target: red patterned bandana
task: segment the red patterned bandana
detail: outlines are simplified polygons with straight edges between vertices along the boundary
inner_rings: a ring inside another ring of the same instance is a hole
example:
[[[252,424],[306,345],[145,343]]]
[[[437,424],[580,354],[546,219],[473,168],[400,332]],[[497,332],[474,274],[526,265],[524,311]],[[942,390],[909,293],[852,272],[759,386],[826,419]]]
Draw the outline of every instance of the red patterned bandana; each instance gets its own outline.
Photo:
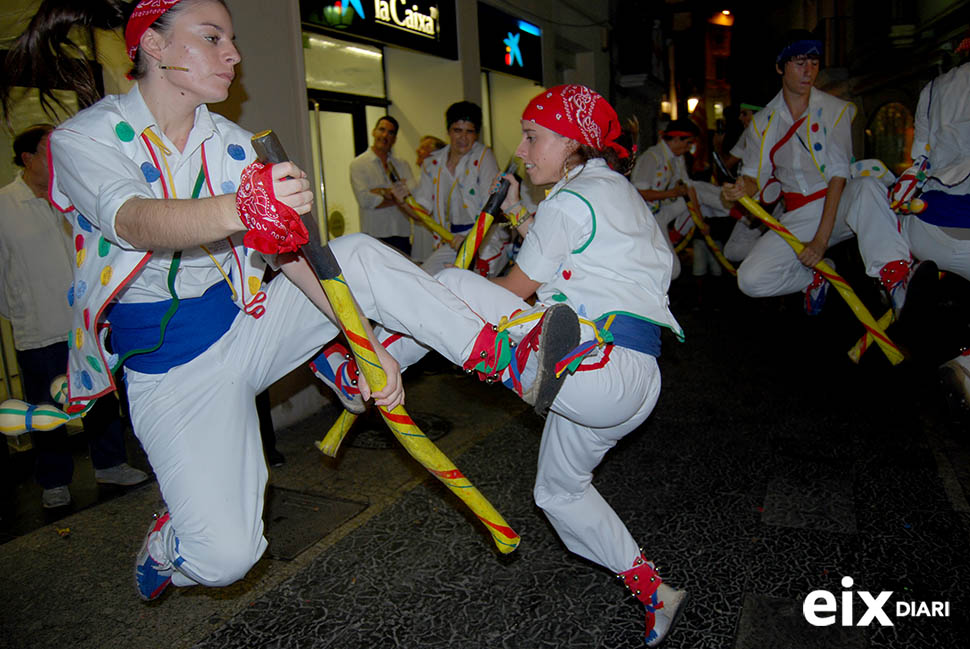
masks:
[[[612,106],[599,94],[584,86],[572,84],[553,87],[534,98],[527,106],[522,115],[522,119],[532,121],[559,134],[599,150],[609,147],[616,151],[620,158],[628,158],[629,152],[615,141],[621,132],[618,116]]]
[[[129,58],[134,61],[141,37],[144,33],[156,20],[181,0],[141,0],[136,6],[129,19],[125,31],[125,39]]]

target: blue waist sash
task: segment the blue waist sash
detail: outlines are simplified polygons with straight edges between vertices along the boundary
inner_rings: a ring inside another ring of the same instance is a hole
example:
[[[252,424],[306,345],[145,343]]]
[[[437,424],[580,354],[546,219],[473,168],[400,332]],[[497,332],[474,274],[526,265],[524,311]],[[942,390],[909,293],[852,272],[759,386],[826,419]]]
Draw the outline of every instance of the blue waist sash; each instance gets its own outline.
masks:
[[[970,195],[950,194],[936,190],[922,193],[919,197],[926,203],[926,210],[916,215],[922,221],[941,227],[970,228]]]
[[[606,314],[595,321],[597,327],[607,339],[606,333],[612,336],[613,344],[656,357],[660,357],[661,347],[661,328],[656,324],[643,318],[624,313],[616,313],[614,314]],[[611,315],[615,316],[608,329],[604,329],[608,319]]]
[[[115,303],[107,314],[111,325],[113,350],[121,357],[132,351],[151,348],[161,343],[157,349],[143,353],[135,353],[125,361],[125,366],[136,371],[151,374],[165,373],[172,368],[190,361],[205,351],[227,332],[240,309],[232,302],[231,289],[226,282],[219,281],[198,298],[180,299],[177,309],[166,325],[163,337],[160,330],[161,323],[173,300],[148,303]]]

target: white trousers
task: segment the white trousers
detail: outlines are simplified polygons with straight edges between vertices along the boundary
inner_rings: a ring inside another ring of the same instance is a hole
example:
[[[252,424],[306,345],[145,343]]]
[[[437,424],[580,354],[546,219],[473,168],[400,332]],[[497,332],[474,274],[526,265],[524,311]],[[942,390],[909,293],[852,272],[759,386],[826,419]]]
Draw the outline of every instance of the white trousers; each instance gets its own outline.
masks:
[[[925,222],[913,215],[907,215],[900,217],[903,234],[915,258],[922,260],[931,260],[935,262],[940,270],[956,273],[965,279],[970,280],[970,240],[962,240],[954,238],[945,233],[940,227]]]
[[[337,328],[283,275],[267,286],[266,312],[259,320],[240,314],[223,336],[200,356],[161,375],[126,371],[133,427],[155,472],[172,520],[161,531],[162,556],[153,555],[160,561],[169,560],[178,566],[172,582],[177,585],[225,586],[243,577],[266,549],[262,517],[268,471],[264,460],[254,396],[307,360],[338,333]],[[353,234],[329,242],[364,316],[421,340],[459,365],[467,358],[484,322],[451,292],[396,251],[366,235]]]
[[[534,493],[535,502],[544,512],[569,550],[616,573],[631,568],[640,548],[623,522],[592,484],[593,472],[608,451],[621,439],[640,425],[652,411],[659,396],[661,384],[659,368],[654,357],[624,348],[614,347],[606,365],[600,369],[578,372],[567,377],[549,412],[542,435]],[[494,323],[518,309],[529,311],[531,307],[512,293],[471,272],[449,268],[438,275],[439,280],[467,302],[482,318]],[[427,350],[403,338],[387,348],[404,367],[416,361]],[[592,330],[583,326],[583,339],[592,339]]]
[[[743,261],[763,234],[755,217],[744,216],[736,222],[728,239],[723,248],[723,253],[728,260],[735,263]]]
[[[909,248],[898,229],[896,217],[888,207],[885,188],[876,178],[864,177],[848,181],[841,197],[833,230],[829,240],[830,247],[856,235],[867,275],[877,278],[883,265],[893,261],[910,259]],[[738,284],[741,291],[752,297],[763,297],[783,295],[804,291],[812,280],[813,270],[801,264],[790,245],[776,233],[769,230],[759,239],[738,269]],[[807,242],[814,237],[820,221],[824,200],[818,200],[786,213],[779,219],[800,241]]]

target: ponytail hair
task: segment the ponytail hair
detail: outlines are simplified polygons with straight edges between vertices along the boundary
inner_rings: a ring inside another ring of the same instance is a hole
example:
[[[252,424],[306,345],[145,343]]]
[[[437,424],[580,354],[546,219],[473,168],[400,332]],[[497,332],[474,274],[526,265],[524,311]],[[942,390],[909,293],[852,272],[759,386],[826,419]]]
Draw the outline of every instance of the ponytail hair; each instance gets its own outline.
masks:
[[[102,97],[103,91],[91,62],[85,57],[82,48],[69,37],[70,29],[77,26],[93,29],[115,30],[126,25],[137,3],[123,0],[44,0],[27,28],[8,52],[4,61],[5,74],[0,82],[0,107],[8,124],[13,101],[12,90],[16,85],[38,88],[41,107],[50,117],[55,118],[57,109],[69,110],[55,94],[54,90],[69,90],[77,93],[79,106],[92,105]],[[177,12],[199,0],[182,0],[159,17],[150,27],[164,35],[170,28]],[[148,72],[150,59],[139,48],[136,52],[132,70],[128,73],[131,79],[142,79]],[[228,9],[225,0],[206,0],[218,2]]]
[[[76,92],[80,105],[85,106],[96,102],[101,95],[91,62],[87,60],[80,46],[68,36],[73,27],[113,29],[125,24],[133,5],[119,0],[44,0],[25,31],[17,40],[4,59],[5,73],[0,88],[0,106],[8,123],[13,102],[12,91],[16,85],[38,88],[41,107],[50,117],[55,117],[57,108],[68,109],[55,94],[53,90],[64,89]]]
[[[618,151],[608,145],[602,149],[596,149],[589,145],[581,144],[573,155],[578,159],[576,164],[584,164],[591,159],[602,158],[611,169],[625,176],[631,173],[636,160],[637,143],[639,139],[639,123],[635,116],[628,120],[616,142],[629,151],[630,155],[621,158]]]

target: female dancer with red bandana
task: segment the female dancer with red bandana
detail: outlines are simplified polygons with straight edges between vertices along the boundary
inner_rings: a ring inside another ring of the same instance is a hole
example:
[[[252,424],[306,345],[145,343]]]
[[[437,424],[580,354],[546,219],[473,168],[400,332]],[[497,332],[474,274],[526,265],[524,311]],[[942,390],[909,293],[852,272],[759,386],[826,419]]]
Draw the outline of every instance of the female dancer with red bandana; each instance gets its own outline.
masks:
[[[261,447],[254,396],[309,358],[338,332],[330,305],[306,261],[295,253],[308,238],[298,214],[310,211],[312,198],[304,172],[290,162],[265,167],[256,161],[248,132],[206,109],[207,103],[225,100],[240,56],[233,43],[233,24],[223,0],[141,0],[126,17],[119,2],[57,2],[47,0],[6,59],[10,79],[40,79],[42,97],[51,99],[50,87],[72,82],[85,105],[97,99],[92,78],[55,67],[78,59],[48,56],[70,50],[67,25],[89,25],[110,29],[123,23],[136,86],[126,95],[105,97],[66,122],[51,135],[51,198],[73,224],[77,254],[74,282],[67,295],[74,308],[67,410],[75,412],[114,388],[111,370],[120,360],[107,354],[102,328],[110,320],[112,349],[124,364],[134,431],[147,453],[168,509],[152,523],[136,561],[135,582],[143,599],[156,599],[169,584],[223,586],[242,578],[266,549],[261,512],[268,474]],[[498,369],[503,365],[490,355],[496,348],[507,358],[510,334],[501,335],[449,291],[403,257],[365,235],[353,235],[330,243],[364,315],[399,332],[419,332],[422,341],[468,369]],[[386,388],[372,396],[389,409],[404,401],[397,365],[380,344],[373,344],[389,377]],[[281,267],[285,277],[262,286],[266,257]],[[0,89],[6,115],[11,102],[10,87]],[[544,341],[559,325],[549,325],[542,334]],[[368,277],[393,277],[395,281],[368,281]]]
[[[515,264],[507,275],[490,281],[470,271],[447,269],[435,276],[492,322],[536,316],[551,305],[567,304],[582,317],[582,344],[558,366],[570,365],[576,372],[566,379],[551,405],[542,435],[534,497],[569,550],[616,573],[646,607],[646,646],[655,647],[664,639],[686,599],[686,593],[663,584],[652,563],[647,560],[623,522],[592,485],[592,474],[608,450],[647,419],[658,399],[661,384],[658,364],[661,327],[671,328],[679,338],[683,333],[666,304],[672,269],[672,253],[659,226],[632,184],[614,169],[630,167],[629,153],[615,142],[621,131],[615,111],[600,95],[581,85],[567,85],[549,89],[530,101],[522,116],[523,137],[517,151],[533,184],[553,186],[533,218],[519,203],[519,189],[514,177],[503,209],[525,237]],[[520,393],[532,384],[535,374],[527,359],[531,349],[527,339],[517,348],[514,363],[494,378]],[[424,354],[419,346],[402,337],[387,347],[404,368]],[[523,300],[535,293],[538,300],[533,308]]]

